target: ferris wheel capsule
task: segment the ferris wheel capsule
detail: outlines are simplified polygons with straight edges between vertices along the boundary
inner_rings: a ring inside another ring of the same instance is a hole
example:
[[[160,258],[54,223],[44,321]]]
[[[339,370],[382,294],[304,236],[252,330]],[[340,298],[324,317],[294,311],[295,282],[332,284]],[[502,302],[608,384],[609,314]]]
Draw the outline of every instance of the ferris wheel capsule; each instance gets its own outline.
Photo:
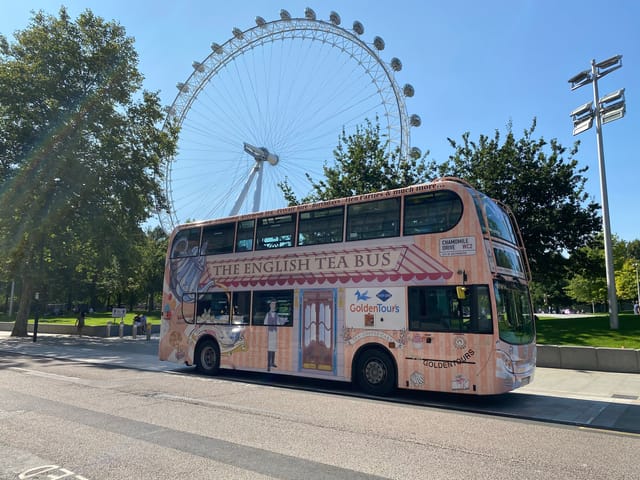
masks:
[[[280,12],[280,16],[281,20],[283,20],[287,21],[291,20],[291,16],[289,12],[287,10],[283,9],[281,9]]]
[[[384,50],[385,46],[385,42],[384,41],[381,37],[377,36],[373,38],[375,39],[374,40],[373,43],[375,48],[380,51]]]
[[[402,70],[402,63],[398,58],[394,57],[393,59],[392,57],[390,64],[393,71],[397,72]]]
[[[414,88],[410,83],[409,85],[408,83],[403,86],[403,92],[406,97],[413,97],[415,92]]]
[[[266,24],[266,22],[264,18],[260,16],[256,16],[255,18],[255,22],[258,27],[264,27]]]
[[[316,21],[316,15],[313,9],[312,9],[308,7],[306,8],[305,9],[305,18],[308,20]]]
[[[412,114],[410,117],[410,125],[414,127],[419,127],[421,124],[421,120],[420,116],[416,114]]]
[[[353,24],[353,30],[356,34],[361,35],[364,33],[364,27],[362,23],[356,20]]]
[[[333,11],[329,14],[330,21],[332,24],[337,26],[340,25],[341,21],[340,15],[337,12]]]

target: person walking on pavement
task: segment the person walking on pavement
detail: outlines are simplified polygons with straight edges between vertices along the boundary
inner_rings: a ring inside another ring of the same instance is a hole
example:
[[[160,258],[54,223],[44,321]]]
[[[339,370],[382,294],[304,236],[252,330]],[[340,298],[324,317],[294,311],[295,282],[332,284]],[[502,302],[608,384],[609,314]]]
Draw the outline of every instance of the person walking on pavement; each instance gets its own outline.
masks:
[[[85,322],[85,312],[82,310],[79,314],[75,324],[77,329],[78,335],[82,337],[82,332]]]

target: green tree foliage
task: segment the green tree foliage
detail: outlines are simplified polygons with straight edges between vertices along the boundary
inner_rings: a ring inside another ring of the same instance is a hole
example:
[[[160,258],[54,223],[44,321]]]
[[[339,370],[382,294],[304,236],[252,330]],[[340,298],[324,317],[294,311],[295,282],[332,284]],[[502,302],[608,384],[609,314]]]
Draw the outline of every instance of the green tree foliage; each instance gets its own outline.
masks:
[[[286,181],[280,186],[290,205],[315,202],[398,188],[424,182],[427,178],[427,169],[422,158],[402,158],[397,151],[389,155],[387,151],[388,141],[384,141],[380,133],[379,122],[374,125],[368,119],[365,125],[357,128],[355,133],[348,135],[343,130],[340,136],[338,145],[334,152],[335,163],[331,166],[326,163],[323,168],[325,179],[315,180],[307,173],[307,177],[312,186],[312,191],[302,199],[298,199]]]
[[[638,297],[638,285],[636,281],[636,265],[639,264],[637,260],[629,258],[624,261],[624,262],[621,268],[615,272],[616,293],[618,298],[624,300],[636,300]]]
[[[138,246],[140,261],[135,271],[135,277],[137,281],[137,289],[138,297],[144,300],[147,306],[146,310],[154,310],[154,300],[157,294],[161,294],[163,286],[163,280],[168,243],[168,239],[164,231],[159,227],[147,232],[143,242]]]
[[[503,142],[497,130],[493,138],[481,134],[477,142],[470,140],[469,132],[463,135],[461,143],[448,139],[455,152],[446,162],[437,167],[441,176],[456,176],[464,179],[481,191],[510,207],[518,221],[531,266],[533,279],[541,283],[550,282],[555,283],[564,273],[562,266],[566,261],[566,256],[584,245],[599,228],[598,205],[589,199],[585,189],[587,167],[579,168],[576,158],[578,143],[569,151],[553,139],[549,142],[533,138],[536,124],[535,118],[520,140],[515,138],[510,125]],[[540,289],[545,290],[547,286],[543,285]]]
[[[628,257],[633,259],[637,262],[640,263],[640,240],[636,239],[631,241],[627,243],[627,251]]]
[[[565,290],[572,299],[578,302],[585,302],[595,304],[606,304],[608,300],[604,248],[604,239],[602,231],[583,247],[574,252],[568,262],[568,272],[569,280]],[[612,247],[617,299],[622,300],[632,300],[636,298],[637,294],[634,263],[638,262],[634,256],[634,246],[638,241],[626,242],[614,236],[612,240]]]
[[[143,78],[137,67],[138,57],[131,38],[119,24],[105,21],[86,10],[74,22],[62,6],[57,17],[36,13],[27,28],[15,34],[15,44],[0,35],[0,207],[0,241],[6,274],[21,281],[21,298],[13,335],[25,335],[29,305],[35,291],[45,292],[45,298],[53,295],[52,286],[57,279],[62,284],[74,279],[89,281],[90,288],[96,289],[102,272],[117,266],[122,275],[130,274],[132,262],[137,260],[133,244],[143,236],[139,226],[150,214],[154,206],[166,204],[160,184],[162,158],[171,157],[175,149],[177,130],[164,131],[157,127],[164,117],[157,94],[140,90]]]
[[[571,278],[565,288],[565,290],[569,296],[578,302],[583,303],[587,303],[592,305],[592,312],[595,312],[595,304],[606,303],[608,295],[607,291],[606,278],[601,278],[589,277],[578,274]]]
[[[592,311],[595,311],[595,304],[606,304],[608,298],[604,254],[604,243],[602,233],[592,239],[584,246],[574,251],[567,264],[569,278],[564,289],[567,295],[574,301],[580,303],[587,303],[592,305]]]

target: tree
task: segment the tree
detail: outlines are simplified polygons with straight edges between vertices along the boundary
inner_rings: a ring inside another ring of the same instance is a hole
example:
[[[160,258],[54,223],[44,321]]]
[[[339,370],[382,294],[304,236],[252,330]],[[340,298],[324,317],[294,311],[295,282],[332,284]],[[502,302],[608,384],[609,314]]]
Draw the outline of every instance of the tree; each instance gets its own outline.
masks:
[[[536,122],[535,117],[532,125],[518,141],[509,126],[503,143],[498,130],[492,139],[482,134],[477,142],[471,141],[468,132],[464,134],[460,144],[449,138],[449,142],[456,152],[437,168],[441,176],[456,176],[466,180],[479,190],[509,206],[518,221],[531,266],[533,279],[542,283],[558,279],[549,279],[549,273],[562,276],[563,272],[557,266],[565,264],[567,255],[584,245],[599,229],[598,205],[589,199],[585,189],[587,167],[579,168],[575,156],[578,150],[578,142],[569,152],[553,138],[550,142],[533,138]],[[568,152],[568,159],[563,158]]]
[[[633,259],[637,262],[640,263],[640,240],[636,239],[629,242],[628,242],[626,246],[627,252],[628,257]]]
[[[604,233],[600,232],[583,247],[575,251],[571,256],[567,264],[568,275],[570,276],[567,287],[565,290],[570,297],[579,302],[606,304],[608,299],[604,249]],[[614,236],[612,240],[612,250],[614,265],[617,297],[623,299],[635,299],[635,270],[633,266],[634,259],[630,255],[629,245],[632,245]]]
[[[617,297],[624,300],[635,300],[638,296],[638,285],[636,281],[636,265],[639,263],[634,259],[626,259],[621,269],[616,271],[615,280]]]
[[[413,157],[402,159],[398,151],[387,153],[388,141],[384,141],[380,133],[380,127],[378,122],[374,125],[367,119],[365,125],[357,127],[355,133],[347,135],[343,128],[337,147],[334,151],[335,165],[329,166],[326,162],[323,168],[325,179],[315,180],[307,173],[307,177],[312,186],[312,191],[300,200],[296,196],[286,181],[279,185],[290,205],[328,200],[403,187],[427,181],[427,168],[423,161],[427,154],[421,159]]]
[[[137,67],[138,57],[131,39],[120,24],[104,21],[87,10],[73,22],[63,6],[56,17],[37,12],[26,29],[16,33],[13,45],[0,35],[0,221],[0,240],[8,274],[19,279],[22,287],[18,312],[12,335],[25,336],[31,300],[35,291],[48,292],[51,286],[48,280],[65,265],[72,266],[74,273],[95,280],[101,270],[113,265],[115,257],[121,270],[128,270],[128,256],[135,238],[142,238],[139,225],[148,218],[154,207],[167,205],[159,180],[162,175],[162,160],[175,152],[177,130],[157,128],[164,117],[157,94],[140,90],[143,78]]]
[[[569,280],[567,287],[565,287],[567,294],[578,302],[591,304],[592,308],[592,312],[595,312],[595,303],[606,303],[608,294],[606,279],[602,278],[587,277],[580,275],[576,275]]]
[[[154,310],[155,296],[162,293],[166,254],[167,254],[168,239],[164,231],[159,226],[154,229],[147,231],[143,241],[139,246],[140,263],[134,272],[138,281],[138,295],[145,301],[147,310]]]

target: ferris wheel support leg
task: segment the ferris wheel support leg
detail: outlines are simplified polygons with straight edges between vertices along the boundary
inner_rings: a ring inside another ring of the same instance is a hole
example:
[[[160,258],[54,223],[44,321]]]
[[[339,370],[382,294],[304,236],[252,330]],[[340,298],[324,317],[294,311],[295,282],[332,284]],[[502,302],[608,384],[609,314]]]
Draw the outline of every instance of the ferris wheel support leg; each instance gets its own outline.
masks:
[[[260,209],[260,205],[262,189],[263,177],[263,166],[262,168],[264,162],[258,162],[258,174],[256,182],[256,189],[254,193],[253,212],[258,212]]]
[[[260,169],[260,162],[256,162],[244,186],[242,191],[239,195],[229,215],[232,216],[237,215],[237,214],[245,200],[249,189],[253,179]]]

